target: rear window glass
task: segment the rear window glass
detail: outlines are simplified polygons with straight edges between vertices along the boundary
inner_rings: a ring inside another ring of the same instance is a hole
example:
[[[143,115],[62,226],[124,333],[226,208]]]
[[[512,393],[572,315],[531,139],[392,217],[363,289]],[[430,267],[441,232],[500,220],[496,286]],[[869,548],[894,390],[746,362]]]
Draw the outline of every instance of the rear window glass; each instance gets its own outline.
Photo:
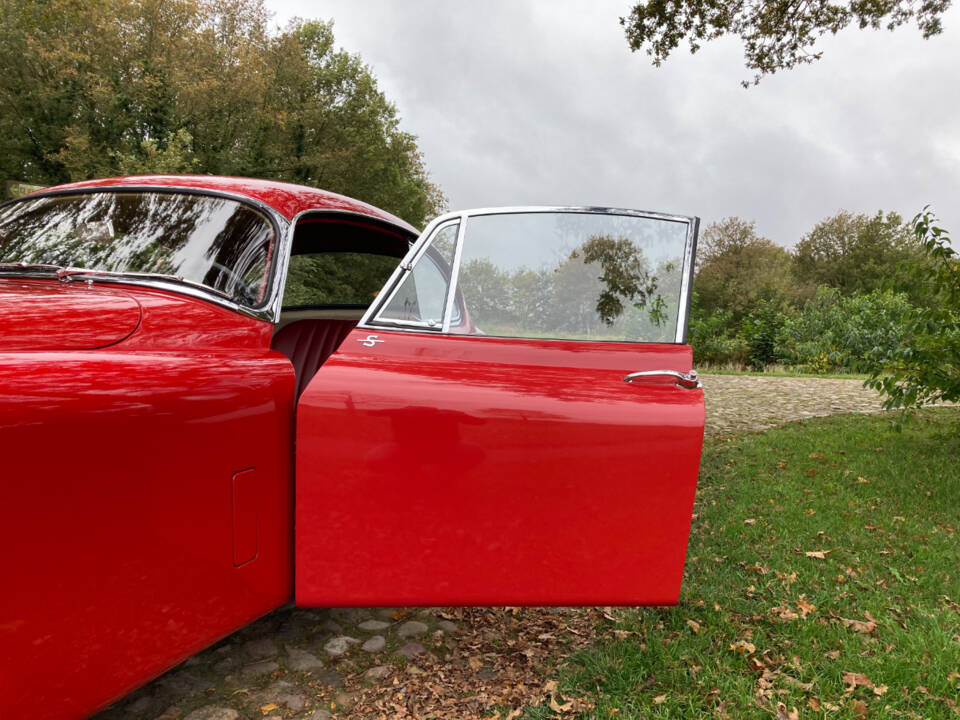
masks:
[[[119,192],[97,192],[29,198],[0,207],[0,263],[44,264],[114,273],[143,273],[169,276],[206,286],[244,305],[257,306],[265,301],[269,277],[268,264],[274,239],[272,225],[261,213],[232,199],[192,193],[123,191]]]
[[[381,290],[400,261],[397,257],[364,253],[338,252],[295,255],[291,256],[283,300],[283,307],[322,306],[339,306],[368,307]]]

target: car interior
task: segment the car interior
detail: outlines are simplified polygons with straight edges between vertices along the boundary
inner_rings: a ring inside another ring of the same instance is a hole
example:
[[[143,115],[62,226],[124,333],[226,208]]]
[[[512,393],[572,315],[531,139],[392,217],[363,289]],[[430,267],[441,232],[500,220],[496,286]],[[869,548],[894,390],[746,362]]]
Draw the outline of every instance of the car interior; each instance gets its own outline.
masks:
[[[270,347],[288,356],[296,372],[295,397],[299,397],[316,372],[335,351],[356,325],[407,251],[413,239],[386,224],[381,225],[367,218],[346,218],[332,213],[300,218],[295,229],[280,318]]]

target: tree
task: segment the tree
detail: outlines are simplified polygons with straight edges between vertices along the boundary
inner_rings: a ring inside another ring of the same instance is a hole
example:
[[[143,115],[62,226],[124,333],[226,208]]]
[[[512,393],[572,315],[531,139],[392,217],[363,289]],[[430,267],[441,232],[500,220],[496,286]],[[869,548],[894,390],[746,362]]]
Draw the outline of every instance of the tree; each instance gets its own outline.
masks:
[[[418,224],[443,206],[443,196],[429,180],[414,137],[400,130],[396,108],[384,97],[368,67],[358,57],[335,48],[331,24],[316,21],[294,22],[280,32],[268,32],[268,15],[259,0],[0,0],[0,176],[43,185],[115,174],[159,172],[195,172],[263,177],[317,186],[363,199]]]
[[[946,231],[936,225],[936,219],[927,208],[913,220],[913,228],[926,262],[916,263],[913,267],[912,282],[925,285],[935,301],[918,309],[906,324],[901,341],[896,345],[870,354],[870,378],[865,384],[878,390],[885,395],[884,408],[906,411],[936,402],[960,402],[960,262]]]
[[[698,268],[694,284],[697,291],[696,314],[706,317],[720,308],[728,312],[728,321],[736,326],[762,302],[773,303],[777,308],[794,303],[812,293],[812,289],[799,287],[793,275],[793,262],[789,251],[758,235],[754,222],[730,217],[711,224],[704,230],[698,249]]]
[[[897,277],[907,263],[917,261],[920,257],[919,246],[910,227],[906,225],[898,214],[879,212],[873,216],[841,212],[820,222],[798,242],[794,254],[796,275],[801,281],[816,286],[830,286],[845,294],[870,292]]]
[[[885,28],[892,30],[911,22],[915,23],[925,39],[942,32],[942,15],[950,5],[950,0],[848,0],[837,2],[829,0],[784,1],[746,0],[719,2],[712,0],[646,0],[633,6],[628,17],[621,18],[630,48],[634,51],[644,48],[658,67],[685,38],[693,54],[703,43],[730,34],[743,40],[746,67],[755,73],[753,83],[764,75],[820,59],[822,52],[815,49],[820,38],[854,24],[860,28]]]

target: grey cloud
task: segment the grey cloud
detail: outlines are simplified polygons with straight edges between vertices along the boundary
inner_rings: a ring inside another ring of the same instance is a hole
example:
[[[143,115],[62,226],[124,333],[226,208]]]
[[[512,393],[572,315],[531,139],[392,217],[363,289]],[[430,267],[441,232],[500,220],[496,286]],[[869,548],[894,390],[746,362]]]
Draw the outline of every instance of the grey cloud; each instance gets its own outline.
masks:
[[[929,202],[959,237],[960,127],[955,122],[960,106],[953,73],[960,59],[960,45],[950,41],[960,33],[960,8],[949,12],[944,36],[925,42],[909,29],[895,33],[851,30],[826,41],[824,61],[762,80],[760,86],[744,91],[738,84],[746,75],[738,44],[728,39],[710,44],[694,56],[680,50],[657,70],[643,54],[630,54],[616,19],[627,11],[629,0],[603,0],[586,7],[575,1],[454,3],[435,0],[404,4],[382,0],[334,0],[305,6],[286,0],[267,0],[281,22],[294,14],[334,20],[338,42],[368,62],[403,116],[403,127],[418,136],[429,169],[455,208],[509,204],[600,204],[698,214],[707,222],[732,214],[757,221],[759,230],[781,244],[793,245],[815,222],[843,208],[855,211],[897,210],[908,217]]]

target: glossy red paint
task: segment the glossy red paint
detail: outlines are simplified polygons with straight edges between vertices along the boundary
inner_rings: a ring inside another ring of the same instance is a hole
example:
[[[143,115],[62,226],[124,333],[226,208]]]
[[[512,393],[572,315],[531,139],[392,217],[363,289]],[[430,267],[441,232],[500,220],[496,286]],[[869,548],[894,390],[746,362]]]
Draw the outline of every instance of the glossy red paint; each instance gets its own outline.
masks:
[[[247,178],[177,175],[150,175],[90,180],[59,186],[57,190],[76,188],[103,188],[133,186],[156,186],[218,191],[239,194],[267,205],[289,220],[305,210],[336,210],[364,215],[382,220],[402,228],[414,236],[419,234],[417,230],[401,219],[367,203],[334,193],[314,188],[280,182]]]
[[[43,282],[7,280],[0,283],[0,351],[32,350],[39,351],[94,349],[111,345],[126,339],[138,326],[141,318],[140,306],[133,297],[120,291],[108,291],[78,283]]]
[[[300,605],[673,604],[678,598],[694,497],[704,423],[703,391],[682,389],[664,377],[628,384],[622,380],[628,372],[666,368],[689,372],[692,358],[689,346],[468,337],[381,331],[374,349],[361,344],[371,330],[355,329],[308,386],[298,407],[296,542],[296,599]]]
[[[55,279],[30,281],[0,280],[0,298],[29,285],[26,298],[49,297],[52,307],[79,314],[101,306],[122,316],[130,306],[142,320],[127,339],[100,350],[53,350],[104,331],[95,317],[78,320],[76,332],[66,328],[37,352],[0,351],[0,456],[2,460],[0,554],[5,579],[0,597],[0,697],[8,710],[17,697],[31,697],[31,718],[81,718],[225,635],[289,600],[292,590],[292,420],[293,372],[288,360],[268,349],[272,325],[199,300],[133,286],[62,284]],[[254,467],[257,482],[244,485],[247,502],[241,521],[256,523],[256,557],[236,568],[232,477]],[[12,327],[22,339],[28,332],[13,310],[6,312],[0,338]],[[46,323],[49,318],[38,312],[34,321]]]

